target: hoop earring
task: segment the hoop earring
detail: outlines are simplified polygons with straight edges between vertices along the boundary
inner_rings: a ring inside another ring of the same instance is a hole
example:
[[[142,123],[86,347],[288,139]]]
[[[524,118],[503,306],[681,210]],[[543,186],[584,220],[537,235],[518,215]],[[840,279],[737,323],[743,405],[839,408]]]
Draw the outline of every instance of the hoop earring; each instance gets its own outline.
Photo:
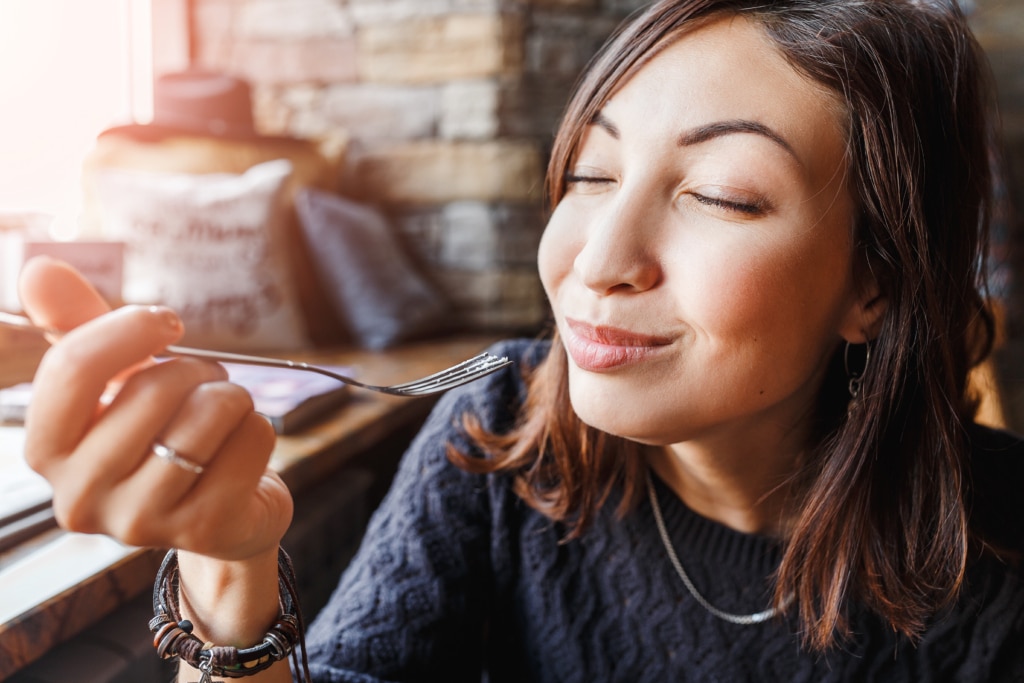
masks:
[[[871,352],[871,347],[868,342],[863,345],[865,349],[863,364],[859,371],[851,369],[850,360],[850,350],[853,345],[847,341],[844,350],[844,366],[848,379],[848,390],[850,394],[851,400],[856,400],[859,395],[864,377],[866,373],[870,360]]]

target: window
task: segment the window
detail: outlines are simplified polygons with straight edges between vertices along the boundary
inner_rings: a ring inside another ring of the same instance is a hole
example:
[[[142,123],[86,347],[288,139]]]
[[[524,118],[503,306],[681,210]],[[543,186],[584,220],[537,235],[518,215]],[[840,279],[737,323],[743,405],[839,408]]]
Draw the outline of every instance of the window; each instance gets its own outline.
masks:
[[[63,216],[74,209],[77,199],[79,167],[97,133],[112,122],[131,117],[131,94],[126,62],[129,42],[126,38],[122,0],[92,0],[87,3],[74,0],[0,0],[0,92],[3,98],[0,125],[0,210],[36,210]]]
[[[79,181],[81,164],[99,132],[113,124],[150,119],[153,73],[187,64],[186,0],[0,0],[0,229],[3,212],[38,211],[55,216],[54,228],[60,237],[74,235],[80,198]]]
[[[81,204],[80,187],[81,166],[97,135],[112,124],[150,120],[153,74],[187,65],[187,0],[0,0],[0,280],[0,298],[5,307],[14,306],[13,285],[19,263],[5,257],[5,236],[22,228],[27,214],[52,216],[51,237],[73,237]],[[0,553],[11,548],[29,535],[53,525],[47,485],[25,467],[21,454],[19,428],[0,426],[0,490]],[[0,352],[12,366],[17,349],[3,347],[6,338],[0,335]],[[0,373],[0,387],[10,383]]]

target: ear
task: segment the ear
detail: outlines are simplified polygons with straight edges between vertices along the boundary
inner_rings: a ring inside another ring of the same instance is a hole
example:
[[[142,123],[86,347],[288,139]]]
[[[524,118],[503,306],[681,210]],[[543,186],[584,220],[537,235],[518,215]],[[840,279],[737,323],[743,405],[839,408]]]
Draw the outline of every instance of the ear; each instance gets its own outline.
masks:
[[[884,316],[887,310],[887,299],[882,295],[876,282],[872,279],[868,286],[862,289],[855,297],[841,323],[839,331],[841,337],[846,341],[853,344],[863,344],[876,338],[879,333]]]

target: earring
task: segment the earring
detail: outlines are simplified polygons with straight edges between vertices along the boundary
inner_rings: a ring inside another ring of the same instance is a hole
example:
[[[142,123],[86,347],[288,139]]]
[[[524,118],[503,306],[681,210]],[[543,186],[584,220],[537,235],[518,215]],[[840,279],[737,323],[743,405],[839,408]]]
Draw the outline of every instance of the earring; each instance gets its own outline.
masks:
[[[853,344],[846,342],[844,353],[844,368],[849,379],[848,388],[850,394],[851,400],[856,400],[860,392],[862,382],[870,361],[871,349],[870,344],[864,343],[864,357],[862,365],[859,371],[851,370],[850,359],[850,350]]]

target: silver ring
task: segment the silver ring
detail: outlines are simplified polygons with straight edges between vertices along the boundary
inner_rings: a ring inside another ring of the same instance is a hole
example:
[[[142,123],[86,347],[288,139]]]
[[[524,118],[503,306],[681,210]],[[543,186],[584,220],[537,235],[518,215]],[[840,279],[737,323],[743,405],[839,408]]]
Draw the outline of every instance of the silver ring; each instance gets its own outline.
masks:
[[[153,442],[151,449],[152,454],[168,463],[195,474],[201,474],[204,470],[203,466],[181,455],[174,449],[159,442]]]

